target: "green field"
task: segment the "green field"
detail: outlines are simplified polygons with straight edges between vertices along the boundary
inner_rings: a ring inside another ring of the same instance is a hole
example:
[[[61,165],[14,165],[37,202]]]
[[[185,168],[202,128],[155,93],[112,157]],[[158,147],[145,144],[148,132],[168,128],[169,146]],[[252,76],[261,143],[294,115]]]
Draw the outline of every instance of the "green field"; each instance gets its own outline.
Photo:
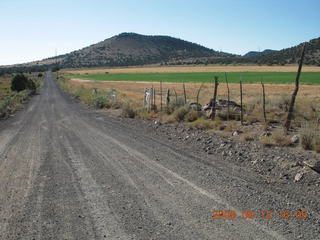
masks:
[[[72,78],[76,78],[93,80],[106,81],[133,81],[154,82],[158,82],[162,80],[164,82],[212,82],[213,76],[218,76],[223,83],[225,80],[225,74],[220,72],[216,73],[200,72],[194,72],[192,73],[131,73],[121,74],[123,73],[115,74],[96,74],[76,75],[72,75]],[[228,79],[230,83],[238,83],[241,77],[244,83],[254,83],[262,81],[266,83],[293,83],[296,76],[296,72],[231,72],[227,73]],[[320,72],[301,72],[301,83],[306,84],[320,84]]]

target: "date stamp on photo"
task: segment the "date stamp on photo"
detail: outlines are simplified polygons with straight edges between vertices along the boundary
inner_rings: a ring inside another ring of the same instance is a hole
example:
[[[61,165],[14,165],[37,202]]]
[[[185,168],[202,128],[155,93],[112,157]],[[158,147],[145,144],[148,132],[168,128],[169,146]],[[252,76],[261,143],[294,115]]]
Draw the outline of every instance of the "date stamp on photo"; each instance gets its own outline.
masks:
[[[240,213],[233,210],[214,210],[210,212],[210,219],[218,219],[233,220],[237,219],[252,220],[256,219],[256,220],[260,219],[269,220],[273,218],[279,218],[285,220],[295,219],[300,220],[304,220],[309,219],[309,215],[307,211],[305,210],[273,210],[275,211],[267,210],[262,210],[258,211],[250,210],[244,210]]]

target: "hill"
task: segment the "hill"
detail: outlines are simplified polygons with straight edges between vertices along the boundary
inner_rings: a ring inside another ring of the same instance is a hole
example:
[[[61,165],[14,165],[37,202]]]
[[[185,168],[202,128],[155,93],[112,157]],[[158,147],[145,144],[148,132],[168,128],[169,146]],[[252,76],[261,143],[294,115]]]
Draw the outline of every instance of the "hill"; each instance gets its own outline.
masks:
[[[267,49],[261,52],[257,51],[251,51],[245,54],[244,57],[253,57],[260,56],[268,54],[275,52],[277,51],[275,50]]]
[[[299,45],[281,50],[276,52],[254,57],[244,57],[244,62],[260,64],[275,65],[281,65],[292,64],[297,63],[299,58],[303,43],[299,44]],[[317,39],[313,39],[306,43],[306,50],[304,64],[309,65],[316,65],[320,66],[320,38],[315,38]]]
[[[234,56],[234,55],[213,50],[194,43],[167,36],[149,36],[132,33],[122,33],[122,34],[112,37],[101,42],[71,53],[66,55],[60,63],[61,66],[69,68],[80,67],[118,66],[127,66],[159,63],[163,63],[188,59],[208,57],[218,58]]]
[[[132,33],[122,33],[98,43],[82,49],[66,54],[30,63],[0,67],[0,72],[14,72],[19,71],[23,72],[30,71],[45,71],[48,69],[71,68],[96,67],[109,67],[132,66],[154,64],[164,65],[217,64],[256,65],[280,65],[293,64],[297,63],[303,43],[296,46],[277,51],[266,49],[262,53],[250,52],[243,56],[217,51],[204,47],[198,44],[175,38],[168,36],[149,36]],[[307,45],[304,64],[320,66],[320,37],[309,41]]]
[[[192,63],[201,64],[235,64],[266,65],[279,65],[296,64],[299,60],[302,47],[303,43],[289,48],[278,51],[268,51],[264,54],[256,56],[249,55],[245,56],[229,56],[222,58],[208,58],[198,59]],[[305,65],[311,65],[320,66],[320,38],[315,38],[306,43],[306,50],[304,62]],[[182,64],[187,64],[186,62],[182,62]]]

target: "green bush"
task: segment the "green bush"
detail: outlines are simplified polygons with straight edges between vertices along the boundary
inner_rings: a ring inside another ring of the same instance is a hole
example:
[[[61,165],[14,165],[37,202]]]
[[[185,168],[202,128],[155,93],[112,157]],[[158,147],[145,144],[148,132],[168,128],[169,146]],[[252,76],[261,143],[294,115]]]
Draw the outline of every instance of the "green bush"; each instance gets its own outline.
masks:
[[[208,120],[203,118],[202,116],[201,118],[197,119],[197,120],[190,123],[189,122],[189,127],[192,129],[199,129],[203,130],[210,129],[214,129],[217,125],[217,121]]]
[[[179,108],[173,112],[173,116],[175,120],[179,122],[183,121],[186,115],[188,114],[189,110],[187,107],[181,107]]]
[[[96,108],[100,109],[105,108],[110,108],[111,106],[111,105],[107,96],[97,96],[92,99],[92,105]]]
[[[19,74],[15,76],[14,77],[11,82],[11,90],[13,91],[20,92],[27,89],[31,91],[31,93],[34,93],[36,90],[36,85],[32,80],[28,78],[24,75],[23,74]]]

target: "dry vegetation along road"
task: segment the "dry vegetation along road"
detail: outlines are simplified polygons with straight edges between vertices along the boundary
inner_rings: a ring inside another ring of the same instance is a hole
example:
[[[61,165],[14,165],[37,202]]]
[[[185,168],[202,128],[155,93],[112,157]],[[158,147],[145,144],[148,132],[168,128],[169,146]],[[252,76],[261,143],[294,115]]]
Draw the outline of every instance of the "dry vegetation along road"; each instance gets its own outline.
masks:
[[[258,176],[246,169],[233,166],[219,157],[195,154],[192,149],[186,149],[168,143],[166,139],[150,134],[136,126],[127,125],[125,120],[121,120],[101,112],[94,111],[84,107],[59,90],[50,73],[48,73],[44,87],[37,96],[33,98],[27,106],[15,116],[0,123],[0,239],[319,239],[319,216],[317,212],[283,194],[278,194],[276,189],[271,186],[265,186]],[[253,220],[237,219],[232,220],[218,219],[214,220],[210,219],[212,210],[235,210],[240,216],[242,211],[251,209],[258,213],[262,210],[286,210],[307,209],[311,215],[308,220],[282,219],[275,213],[270,220],[260,219]],[[292,191],[284,185],[282,191]]]

